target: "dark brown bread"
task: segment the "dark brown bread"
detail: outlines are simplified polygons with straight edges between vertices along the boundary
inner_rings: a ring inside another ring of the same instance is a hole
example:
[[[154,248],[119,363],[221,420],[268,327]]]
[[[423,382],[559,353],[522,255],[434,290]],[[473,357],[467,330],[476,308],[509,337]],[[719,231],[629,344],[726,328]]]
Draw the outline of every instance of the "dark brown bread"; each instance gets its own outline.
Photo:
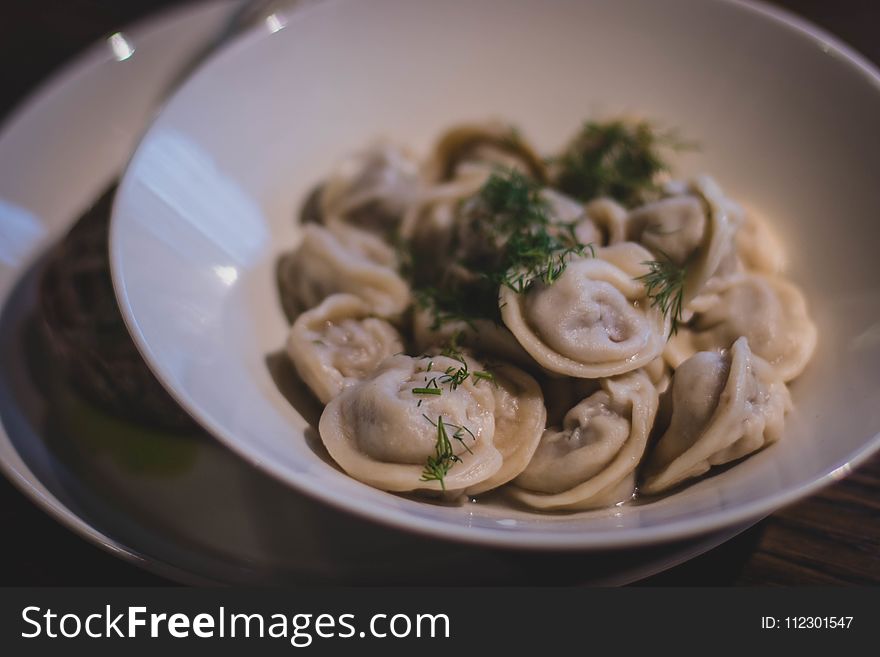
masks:
[[[196,428],[195,423],[164,389],[144,362],[127,329],[116,301],[109,267],[108,233],[112,202],[116,188],[113,184],[81,218],[50,254],[40,285],[40,309],[49,344],[64,374],[79,393],[106,410],[119,416],[155,427],[178,431],[188,431]]]

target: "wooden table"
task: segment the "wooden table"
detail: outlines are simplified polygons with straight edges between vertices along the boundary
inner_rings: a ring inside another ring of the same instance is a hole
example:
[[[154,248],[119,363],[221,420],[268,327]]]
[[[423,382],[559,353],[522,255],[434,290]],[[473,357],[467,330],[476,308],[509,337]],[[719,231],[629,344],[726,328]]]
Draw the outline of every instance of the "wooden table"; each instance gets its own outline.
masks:
[[[642,581],[639,585],[809,585],[880,584],[880,455],[846,478],[807,500],[779,512],[721,546],[672,570]],[[177,0],[4,0],[0,9],[0,117],[4,116],[24,95],[60,65],[95,40],[161,8],[181,3]],[[4,527],[3,561],[0,565],[0,585],[160,585],[168,582],[111,557],[58,525],[4,480],[0,479],[0,526]],[[875,62],[880,62],[880,4],[872,0],[777,0],[776,4],[787,6],[836,33]]]

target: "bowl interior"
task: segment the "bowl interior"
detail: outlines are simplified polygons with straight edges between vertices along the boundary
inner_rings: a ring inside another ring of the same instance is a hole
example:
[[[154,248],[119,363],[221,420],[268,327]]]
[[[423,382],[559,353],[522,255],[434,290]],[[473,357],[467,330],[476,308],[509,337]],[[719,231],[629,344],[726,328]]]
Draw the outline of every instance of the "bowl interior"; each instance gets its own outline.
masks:
[[[512,546],[583,547],[638,544],[691,534],[766,513],[839,474],[878,445],[880,362],[880,261],[876,257],[880,189],[873,179],[880,167],[880,87],[876,76],[855,56],[817,32],[809,33],[757,7],[719,0],[618,1],[462,0],[428,3],[399,0],[332,0],[310,4],[240,38],[208,63],[168,103],[131,161],[115,203],[111,245],[114,278],[125,317],[148,361],[179,401],[217,436],[249,460],[304,491],[371,518],[450,537]],[[677,128],[701,148],[677,158],[677,173],[710,172],[733,198],[766,217],[787,243],[793,280],[803,287],[821,332],[817,356],[792,389],[796,405],[782,442],[725,471],[660,500],[603,511],[563,515],[535,515],[490,502],[451,507],[410,500],[369,488],[338,471],[324,456],[313,424],[316,409],[294,390],[285,395],[276,383],[287,329],[274,280],[275,259],[299,239],[295,218],[307,192],[343,156],[381,135],[424,152],[441,129],[457,121],[500,117],[515,123],[543,153],[559,148],[587,117],[633,112]]]

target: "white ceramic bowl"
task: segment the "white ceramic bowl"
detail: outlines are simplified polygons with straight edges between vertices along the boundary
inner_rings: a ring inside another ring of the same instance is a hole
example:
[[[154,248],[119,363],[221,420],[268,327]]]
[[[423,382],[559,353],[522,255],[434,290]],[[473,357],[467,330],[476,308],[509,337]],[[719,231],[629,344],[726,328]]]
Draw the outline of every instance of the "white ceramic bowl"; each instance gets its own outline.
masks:
[[[841,476],[880,445],[880,263],[878,256],[880,196],[880,79],[872,66],[819,30],[760,6],[720,0],[611,1],[449,0],[442,2],[327,0],[278,17],[230,45],[201,69],[168,103],[131,161],[117,197],[111,237],[113,276],[126,320],[147,360],[175,396],[205,426],[244,458],[308,494],[376,520],[449,538],[513,547],[586,548],[643,544],[688,536],[759,517]],[[543,516],[484,503],[447,507],[402,498],[361,485],[315,454],[315,431],[278,390],[266,365],[266,355],[281,349],[287,333],[274,280],[274,259],[298,240],[294,217],[307,191],[340,157],[381,134],[423,150],[444,127],[456,121],[498,116],[511,120],[546,153],[560,146],[587,116],[633,111],[679,128],[703,147],[677,162],[679,173],[712,172],[730,195],[767,217],[784,237],[792,260],[791,277],[805,289],[821,332],[817,356],[793,388],[797,408],[780,443],[727,470],[658,501],[597,512]]]

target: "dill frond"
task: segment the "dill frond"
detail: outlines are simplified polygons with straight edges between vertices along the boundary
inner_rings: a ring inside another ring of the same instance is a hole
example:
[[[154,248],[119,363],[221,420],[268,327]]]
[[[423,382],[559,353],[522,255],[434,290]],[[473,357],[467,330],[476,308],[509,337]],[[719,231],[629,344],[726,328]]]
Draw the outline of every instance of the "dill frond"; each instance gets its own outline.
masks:
[[[508,287],[518,293],[524,293],[537,281],[550,286],[564,272],[571,257],[584,255],[588,247],[592,252],[592,245],[581,244],[576,240],[573,223],[551,223],[546,202],[540,197],[540,188],[532,181],[515,170],[500,170],[492,175],[478,194],[488,218],[487,224],[496,234],[497,240],[502,246],[498,265],[480,273],[494,284]]]
[[[476,438],[471,430],[463,426],[444,422],[442,416],[438,416],[437,423],[433,422],[428,416],[423,414],[426,420],[437,428],[437,436],[434,454],[428,457],[419,481],[438,481],[445,492],[445,478],[455,463],[461,462],[461,458],[454,453],[447,428],[454,430],[451,439],[459,441],[466,451],[471,454],[473,453],[469,446],[465,443],[465,433],[475,442]]]
[[[617,119],[604,122],[588,121],[556,162],[559,168],[555,185],[565,193],[585,201],[604,196],[610,197],[627,206],[637,205],[657,191],[657,176],[669,170],[669,165],[663,154],[664,149],[683,150],[696,148],[695,144],[683,140],[675,130],[662,131],[649,121],[630,121]]]
[[[684,284],[686,273],[686,269],[677,265],[665,254],[661,254],[663,259],[644,262],[643,264],[649,267],[649,272],[634,279],[642,282],[645,287],[647,297],[651,299],[651,307],[658,307],[665,317],[671,317],[671,335],[676,334],[682,320]]]

